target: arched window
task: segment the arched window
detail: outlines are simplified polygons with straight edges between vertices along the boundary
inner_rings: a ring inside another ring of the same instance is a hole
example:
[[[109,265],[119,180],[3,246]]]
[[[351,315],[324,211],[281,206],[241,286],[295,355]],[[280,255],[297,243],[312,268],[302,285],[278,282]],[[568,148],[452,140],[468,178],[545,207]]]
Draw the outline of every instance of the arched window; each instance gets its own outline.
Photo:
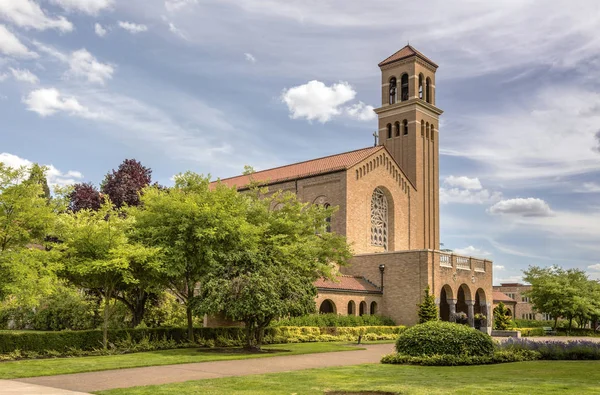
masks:
[[[423,99],[423,74],[419,74],[419,82],[418,80],[419,86],[419,99]]]
[[[426,123],[426,138],[429,139],[430,126],[429,123]]]
[[[373,193],[371,203],[371,244],[375,246],[380,246],[387,250],[388,244],[388,204],[387,199],[384,193],[380,188],[376,188]]]
[[[377,312],[377,304],[374,300],[370,305],[370,315],[375,315]]]
[[[367,306],[365,301],[362,301],[359,306],[359,315],[362,316],[366,314]]]
[[[426,93],[425,91],[426,97],[426,102],[431,103],[431,81],[429,77],[426,80]]]
[[[433,123],[430,127],[430,135],[432,142],[434,139],[434,127]]]
[[[403,74],[401,78],[401,101],[404,101],[408,100],[409,96],[409,79],[408,74]]]
[[[425,124],[424,120],[421,120],[421,136],[424,137],[425,131]]]
[[[396,102],[397,82],[395,77],[392,77],[389,82],[389,104],[393,104]]]
[[[326,219],[326,229],[325,229],[327,233],[331,233],[331,216],[328,216]],[[327,209],[331,206],[330,205],[329,203],[325,203],[324,206],[325,209]]]
[[[396,122],[394,126],[395,131],[395,135],[396,137],[400,136],[400,123],[398,122]]]
[[[392,126],[391,124],[387,124],[387,137],[388,139],[392,138]]]
[[[352,300],[348,302],[347,311],[348,311],[348,315],[354,315],[356,314],[355,309],[355,304]]]
[[[322,302],[319,309],[319,313],[323,314],[336,313],[336,310],[335,305],[331,300],[327,299]]]
[[[404,135],[408,135],[409,131],[408,126],[408,121],[405,119],[403,122],[403,133]]]

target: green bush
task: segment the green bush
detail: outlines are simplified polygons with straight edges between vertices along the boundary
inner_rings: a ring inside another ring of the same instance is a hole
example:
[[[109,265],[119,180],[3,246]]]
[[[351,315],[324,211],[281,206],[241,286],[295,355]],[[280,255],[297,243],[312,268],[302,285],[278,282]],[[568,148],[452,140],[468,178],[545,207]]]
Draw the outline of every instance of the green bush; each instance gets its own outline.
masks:
[[[57,292],[51,295],[41,303],[32,319],[32,329],[45,331],[49,330],[54,331],[58,331],[67,329],[74,330],[84,330],[96,327],[99,323],[94,314],[95,304],[90,298],[87,298],[78,291],[74,289],[66,287],[60,287]]]
[[[282,326],[313,327],[346,327],[369,326],[396,326],[395,322],[390,318],[377,315],[349,316],[344,316],[333,313],[329,314],[315,314],[289,318],[279,320],[272,323],[271,326],[275,327]]]
[[[517,328],[515,329],[521,332],[521,336],[525,337],[532,336],[543,336],[545,335],[545,331],[540,327],[535,327],[531,328]]]
[[[478,356],[440,354],[417,356],[412,356],[398,353],[386,355],[382,358],[381,362],[385,364],[408,364],[428,366],[451,366],[472,365],[491,364],[530,361],[540,359],[540,355],[537,351],[523,350],[517,351],[495,351],[492,355]]]
[[[401,333],[396,342],[396,350],[401,354],[405,354],[411,356],[452,355],[457,356],[492,356],[494,349],[494,343],[491,337],[484,333],[464,325],[440,321],[432,321],[416,325],[407,329]]]
[[[515,328],[525,328],[550,327],[554,327],[554,321],[533,320],[515,319],[513,321]],[[562,321],[559,321],[559,326],[561,322]]]

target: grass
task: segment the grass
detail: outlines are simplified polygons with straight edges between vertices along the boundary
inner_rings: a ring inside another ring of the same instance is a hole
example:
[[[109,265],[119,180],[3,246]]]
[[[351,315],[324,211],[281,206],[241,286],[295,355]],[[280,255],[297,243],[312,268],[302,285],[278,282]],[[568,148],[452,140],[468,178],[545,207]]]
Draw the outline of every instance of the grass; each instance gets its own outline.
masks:
[[[206,380],[156,386],[138,387],[97,392],[97,394],[111,395],[226,394],[322,394],[327,391],[386,391],[403,394],[561,394],[569,393],[578,394],[600,394],[600,362],[568,361],[536,361],[493,365],[468,366],[460,367],[430,367],[399,365],[381,365],[377,364],[308,370],[293,372]]]
[[[300,343],[296,344],[289,344],[271,345],[263,347],[264,350],[280,351],[261,354],[249,354],[241,353],[239,348],[224,349],[221,353],[214,350],[201,348],[191,348],[146,352],[118,355],[62,358],[0,362],[0,379],[8,379],[54,375],[137,367],[166,365],[227,360],[257,358],[284,355],[291,355],[356,350],[361,348],[347,344],[337,343]]]

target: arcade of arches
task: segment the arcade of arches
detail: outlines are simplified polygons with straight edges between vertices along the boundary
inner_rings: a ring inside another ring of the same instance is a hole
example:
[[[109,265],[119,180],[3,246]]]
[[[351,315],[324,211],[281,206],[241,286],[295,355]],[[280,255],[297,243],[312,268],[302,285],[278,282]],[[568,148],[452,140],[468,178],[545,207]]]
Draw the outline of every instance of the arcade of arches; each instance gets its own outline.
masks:
[[[459,321],[461,316],[466,316],[467,321],[470,326],[477,326],[475,315],[484,315],[486,318],[491,316],[491,301],[482,288],[478,288],[473,291],[468,285],[464,283],[453,289],[448,283],[442,287],[436,299],[439,309],[440,319],[444,321],[450,321],[452,322]],[[488,326],[486,320],[479,323],[482,327]]]

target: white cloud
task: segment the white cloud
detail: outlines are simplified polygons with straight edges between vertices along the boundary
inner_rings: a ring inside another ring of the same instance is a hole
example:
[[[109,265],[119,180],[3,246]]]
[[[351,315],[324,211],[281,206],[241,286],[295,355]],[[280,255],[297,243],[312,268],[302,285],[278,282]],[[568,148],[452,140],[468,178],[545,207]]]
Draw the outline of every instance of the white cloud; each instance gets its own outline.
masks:
[[[12,68],[9,68],[14,78],[19,81],[23,82],[27,82],[33,84],[35,84],[39,82],[39,80],[37,76],[27,69],[15,69],[11,67]]]
[[[70,115],[86,118],[94,118],[98,117],[98,114],[93,113],[79,103],[77,99],[70,97],[63,97],[57,89],[53,88],[46,88],[32,91],[26,98],[23,98],[23,101],[27,106],[29,110],[37,113],[43,117],[54,115],[58,112],[64,112]]]
[[[120,21],[119,20],[118,25],[125,30],[133,34],[138,34],[136,33],[144,32],[148,30],[147,26],[142,24],[137,24],[129,22],[124,21]]]
[[[4,25],[0,24],[0,53],[10,56],[20,58],[37,58],[38,54],[29,50],[12,32],[7,29]]]
[[[488,209],[489,213],[496,215],[512,215],[524,217],[549,217],[554,215],[549,205],[544,200],[536,198],[517,198],[513,199],[503,200],[495,204]]]
[[[114,0],[51,0],[52,3],[61,7],[65,10],[70,12],[73,11],[79,12],[90,15],[96,15],[102,10],[110,8],[114,4]]]
[[[72,76],[85,79],[91,83],[104,84],[107,80],[111,79],[114,72],[114,68],[112,65],[99,62],[94,56],[85,49],[81,49],[72,53],[68,61],[70,67],[65,76]]]
[[[444,183],[452,187],[458,187],[463,189],[474,190],[482,190],[482,185],[478,178],[471,178],[464,176],[456,177],[451,175],[444,179]]]
[[[257,59],[250,53],[244,53],[245,59],[251,63],[256,63],[257,61]]]
[[[197,0],[166,0],[164,5],[165,5],[166,10],[170,12],[174,12],[179,10],[189,5],[196,4],[197,4]]]
[[[366,104],[359,100],[359,103],[346,107],[346,113],[352,118],[362,121],[367,121],[372,120],[376,118],[376,114],[374,112],[374,107]]]
[[[57,29],[63,32],[69,32],[73,30],[73,25],[65,17],[61,16],[54,18],[47,15],[34,0],[0,0],[0,18],[7,20],[20,27],[27,29],[31,28],[37,30]]]
[[[592,271],[596,271],[600,272],[600,264],[596,264],[588,266],[588,269],[591,269]]]
[[[107,31],[101,24],[97,23],[95,23],[94,28],[95,34],[100,37],[104,37],[106,35]]]
[[[169,31],[177,35],[183,39],[187,40],[187,36],[178,28],[171,22],[167,22],[169,26]]]
[[[455,203],[460,204],[483,204],[496,202],[502,199],[502,193],[491,191],[484,189],[479,179],[477,178],[471,178],[464,176],[451,176],[446,177],[443,181],[443,185],[440,189],[440,202],[443,204]]]
[[[6,73],[1,73],[0,76],[0,82],[1,82],[7,79],[10,76]]]
[[[493,269],[498,271],[502,271],[505,270],[505,266],[503,265],[493,265]]]
[[[374,113],[371,117],[372,107],[360,102],[356,104],[347,106],[343,106],[355,98],[356,92],[349,83],[343,81],[327,87],[322,81],[312,80],[305,84],[294,87],[284,90],[281,96],[281,100],[287,105],[292,119],[305,119],[309,121],[317,120],[322,123],[324,123],[339,115],[345,114],[353,118],[361,120],[369,120],[374,118]]]
[[[583,193],[600,193],[600,184],[592,182],[585,182],[587,183],[583,183],[581,187],[574,190],[574,192]]]
[[[70,185],[79,182],[83,177],[82,172],[69,170],[66,173],[62,172],[52,165],[45,165],[47,169],[46,175],[48,183],[51,186],[55,185],[60,186]],[[15,168],[25,167],[28,168],[34,163],[31,161],[9,153],[4,152],[0,154],[0,161],[10,167]]]
[[[491,255],[489,252],[473,246],[467,246],[469,247],[454,249],[453,252],[459,255],[470,256],[478,257],[482,257]]]

